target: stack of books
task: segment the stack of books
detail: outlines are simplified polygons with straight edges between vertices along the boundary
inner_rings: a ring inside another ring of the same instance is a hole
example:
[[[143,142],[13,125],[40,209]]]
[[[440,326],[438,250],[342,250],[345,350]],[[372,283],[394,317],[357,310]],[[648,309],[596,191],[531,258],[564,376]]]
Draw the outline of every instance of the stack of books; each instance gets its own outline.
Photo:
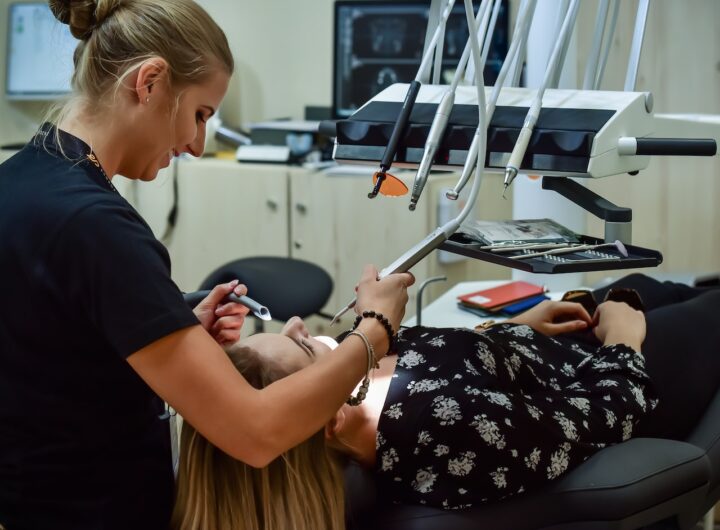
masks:
[[[458,297],[458,307],[483,317],[511,316],[522,312],[547,299],[544,287],[522,281],[513,281],[496,287],[465,294]]]

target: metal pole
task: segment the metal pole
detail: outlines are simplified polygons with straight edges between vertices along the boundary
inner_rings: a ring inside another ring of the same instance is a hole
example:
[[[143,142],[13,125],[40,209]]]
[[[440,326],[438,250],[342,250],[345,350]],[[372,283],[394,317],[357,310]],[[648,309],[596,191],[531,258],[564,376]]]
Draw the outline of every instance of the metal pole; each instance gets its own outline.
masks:
[[[422,282],[418,288],[416,300],[416,325],[419,326],[421,325],[422,301],[423,292],[427,286],[431,283],[439,281],[446,281],[448,277],[444,276],[438,276],[429,278]]]
[[[594,82],[592,89],[597,90],[600,88],[605,69],[612,44],[619,14],[620,0],[613,0],[613,11],[608,32],[605,39],[601,62],[600,62],[597,75]]]
[[[602,41],[607,22],[607,17],[609,6],[609,0],[601,0],[598,9],[596,20],[595,33],[593,38],[593,42],[591,50],[589,54],[584,76],[583,87],[584,90],[592,90],[597,76],[598,66]]]
[[[628,66],[624,88],[625,91],[635,91],[638,70],[644,35],[649,7],[649,0],[640,0],[636,17],[632,43],[628,62]]]

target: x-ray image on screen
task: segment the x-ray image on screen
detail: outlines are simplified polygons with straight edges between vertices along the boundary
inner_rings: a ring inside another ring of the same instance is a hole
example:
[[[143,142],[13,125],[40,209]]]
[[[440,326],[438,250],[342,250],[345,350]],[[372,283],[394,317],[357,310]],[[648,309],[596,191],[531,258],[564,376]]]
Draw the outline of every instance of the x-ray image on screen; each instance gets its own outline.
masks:
[[[19,3],[10,5],[8,21],[8,43],[6,69],[6,96],[10,99],[47,99],[70,92],[71,87],[71,78],[73,70],[73,54],[78,42],[71,34],[68,26],[60,23],[53,15],[47,3]]]
[[[340,118],[349,116],[373,96],[394,83],[406,83],[414,79],[421,62],[429,13],[430,1],[380,1],[338,0],[335,5],[335,53],[333,99],[334,116]],[[444,41],[441,82],[448,83],[453,75],[469,35],[464,7],[460,4],[454,8],[446,26]],[[500,10],[484,73],[487,84],[493,84],[500,70],[508,47],[508,5],[503,3]]]

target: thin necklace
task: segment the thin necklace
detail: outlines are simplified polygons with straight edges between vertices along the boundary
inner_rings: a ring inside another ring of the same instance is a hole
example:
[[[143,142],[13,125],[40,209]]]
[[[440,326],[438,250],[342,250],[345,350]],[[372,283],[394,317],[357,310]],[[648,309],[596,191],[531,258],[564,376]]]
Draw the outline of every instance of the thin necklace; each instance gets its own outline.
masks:
[[[98,160],[96,156],[92,151],[85,156],[100,172],[113,192],[120,194],[119,193],[102,167]]]

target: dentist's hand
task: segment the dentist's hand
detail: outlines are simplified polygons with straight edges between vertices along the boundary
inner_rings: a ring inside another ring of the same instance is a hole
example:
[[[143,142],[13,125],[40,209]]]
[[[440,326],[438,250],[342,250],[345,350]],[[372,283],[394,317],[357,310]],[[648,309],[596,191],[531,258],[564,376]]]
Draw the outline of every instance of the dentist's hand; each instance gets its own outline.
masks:
[[[209,295],[198,304],[193,310],[202,325],[220,345],[233,343],[240,339],[240,332],[249,309],[243,305],[232,302],[223,304],[223,299],[231,293],[241,296],[248,294],[246,286],[239,284],[238,280],[233,280],[232,282],[218,285],[212,289]]]
[[[407,288],[413,284],[415,280],[414,276],[408,272],[391,274],[381,280],[378,280],[378,271],[373,265],[366,265],[359,283],[356,289],[357,293],[357,301],[355,307],[355,312],[360,315],[364,311],[373,311],[383,314],[389,321],[394,331],[398,330],[403,318],[408,299]]]

